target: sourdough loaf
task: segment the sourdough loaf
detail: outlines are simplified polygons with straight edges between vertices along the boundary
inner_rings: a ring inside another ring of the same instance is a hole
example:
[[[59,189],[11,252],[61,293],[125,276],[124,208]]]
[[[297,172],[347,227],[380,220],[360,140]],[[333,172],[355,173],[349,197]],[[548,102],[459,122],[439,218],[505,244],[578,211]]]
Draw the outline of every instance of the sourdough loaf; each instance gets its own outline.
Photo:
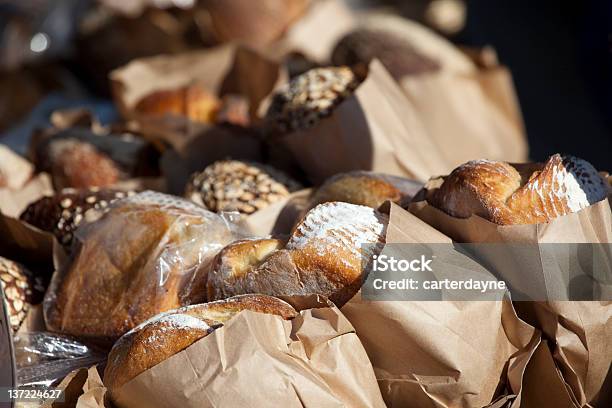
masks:
[[[115,391],[135,377],[186,348],[221,326],[235,315],[244,310],[277,315],[287,320],[295,317],[297,313],[288,303],[273,297],[262,295],[243,295],[211,303],[192,305],[160,314],[141,324],[120,338],[113,347],[109,355],[104,375],[105,384],[111,392]]]
[[[572,156],[555,154],[544,163],[514,164],[496,161],[482,160],[470,161],[458,167],[449,175],[445,177],[439,188],[430,189],[427,194],[427,200],[430,204],[452,216],[462,218],[478,215],[488,220],[501,225],[512,224],[529,224],[546,223],[557,217],[578,211],[606,198],[607,188],[604,180],[591,164],[584,160]]]
[[[45,320],[50,330],[106,343],[113,341],[138,324],[161,312],[205,300],[206,264],[225,245],[233,240],[233,234],[228,225],[221,217],[185,200],[159,193],[145,192],[116,202],[111,209],[98,220],[84,225],[76,231],[73,255],[57,273],[45,300]]]

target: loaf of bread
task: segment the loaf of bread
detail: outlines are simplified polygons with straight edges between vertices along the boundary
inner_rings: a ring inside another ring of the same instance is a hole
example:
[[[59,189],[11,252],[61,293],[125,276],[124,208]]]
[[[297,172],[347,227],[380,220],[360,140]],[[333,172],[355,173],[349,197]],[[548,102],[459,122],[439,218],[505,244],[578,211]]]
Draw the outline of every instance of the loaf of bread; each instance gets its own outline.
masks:
[[[136,103],[135,110],[138,114],[148,116],[163,116],[167,114],[185,117],[195,122],[206,123],[213,123],[220,106],[220,100],[201,84],[196,83],[175,89],[156,91],[146,96]]]
[[[589,162],[572,156],[555,154],[544,163],[532,163],[519,165],[495,161],[481,160],[471,161],[460,166],[444,179],[439,188],[432,188],[427,193],[427,201],[433,206],[454,217],[467,218],[474,214],[501,225],[547,223],[557,217],[578,211],[607,197],[606,183]]]
[[[334,176],[325,181],[316,191],[310,199],[309,209],[319,204],[327,202],[337,201],[377,208],[383,203],[388,200],[396,203],[408,197],[412,197],[420,188],[422,184],[405,178],[367,171],[351,171],[353,172],[342,173]]]
[[[232,230],[222,218],[188,201],[159,193],[145,192],[115,202],[110,210],[95,222],[83,224],[77,231],[72,256],[56,274],[45,299],[45,320],[50,330],[104,343],[112,342],[136,325],[161,312],[206,300],[206,278],[207,264],[219,250],[234,239]]]
[[[85,213],[91,209],[102,211],[108,210],[114,201],[135,194],[135,191],[127,191],[93,188],[80,190],[70,189],[65,189],[52,196],[45,196],[30,204],[20,215],[20,219],[44,231],[52,233],[66,249],[70,248],[73,240],[73,233],[85,218]]]
[[[274,96],[266,114],[266,126],[268,134],[281,135],[297,130],[307,129],[313,126],[322,118],[330,116],[336,106],[349,97],[364,79],[363,75],[348,67],[327,67],[312,69],[296,77],[288,84],[277,92]]]
[[[188,347],[220,327],[235,315],[244,310],[277,315],[286,320],[294,318],[298,313],[287,303],[274,297],[262,295],[244,295],[210,303],[193,305],[160,314],[141,324],[127,333],[116,342],[109,355],[104,375],[104,382],[111,394],[125,384],[140,374]]]
[[[396,79],[400,79],[405,76],[438,71],[440,67],[437,61],[425,55],[414,47],[406,38],[382,29],[360,28],[345,35],[336,45],[332,53],[332,62],[336,65],[346,65],[350,66],[361,63],[367,64],[374,59],[379,59],[392,76]]]
[[[326,296],[339,306],[348,301],[360,288],[365,271],[372,256],[379,252],[384,244],[388,217],[368,207],[339,202],[332,202],[319,205],[310,211],[297,225],[284,248],[278,249],[282,245],[279,241],[270,239],[235,242],[224,248],[215,259],[208,275],[208,295],[210,300],[248,293],[262,293],[274,296],[321,294]]]
[[[6,301],[9,320],[10,325],[14,333],[18,330],[27,315],[28,310],[32,304],[36,304],[41,302],[44,292],[44,288],[42,280],[22,265],[16,262],[0,257],[0,280]]]
[[[201,172],[193,174],[187,186],[185,193],[186,197],[214,212],[231,211],[237,211],[243,214],[251,214],[266,207],[271,204],[280,200],[300,188],[300,184],[282,172],[270,166],[257,163],[232,160],[223,160],[211,164]]]

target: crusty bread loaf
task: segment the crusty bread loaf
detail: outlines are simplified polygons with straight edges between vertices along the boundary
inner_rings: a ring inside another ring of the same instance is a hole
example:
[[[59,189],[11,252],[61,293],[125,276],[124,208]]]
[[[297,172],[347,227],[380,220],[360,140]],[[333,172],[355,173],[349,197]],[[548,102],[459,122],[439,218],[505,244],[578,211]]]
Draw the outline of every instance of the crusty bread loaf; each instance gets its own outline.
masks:
[[[135,111],[139,114],[149,116],[163,116],[167,114],[185,117],[195,122],[208,123],[213,123],[217,112],[220,106],[220,102],[218,98],[210,92],[203,85],[195,83],[176,89],[156,91],[146,96],[136,103]]]
[[[363,75],[348,67],[334,67],[314,68],[296,77],[288,84],[276,92],[266,113],[266,131],[272,136],[284,135],[293,131],[307,129],[313,126],[321,119],[331,115],[336,106],[352,95],[355,90],[363,80]]]
[[[215,212],[230,211],[237,211],[243,214],[251,214],[287,196],[292,192],[300,188],[300,184],[281,171],[269,166],[258,163],[233,160],[221,160],[211,164],[202,171],[192,175],[186,187],[185,196],[195,202]]]
[[[45,313],[46,324],[51,330],[94,340],[103,343],[113,341],[136,325],[161,312],[205,300],[207,264],[222,247],[233,240],[233,235],[225,221],[218,216],[188,201],[158,193],[146,192],[116,202],[112,209],[95,222],[83,225],[75,233],[76,240],[72,258],[56,275],[53,289],[47,293]]]
[[[277,315],[287,320],[295,317],[297,313],[288,303],[273,297],[262,295],[244,295],[210,303],[193,305],[160,314],[145,322],[127,333],[116,342],[109,354],[104,376],[104,383],[111,393],[140,374],[188,347],[198,340],[206,336],[238,313],[244,310]]]
[[[377,208],[383,203],[388,200],[398,202],[408,196],[413,196],[418,190],[422,184],[405,178],[367,171],[351,171],[353,172],[342,173],[334,176],[325,181],[317,190],[310,200],[309,209],[319,204],[327,202],[337,201]]]
[[[246,293],[263,293],[275,296],[318,294],[324,295],[340,306],[350,299],[358,290],[361,285],[364,271],[367,267],[364,260],[369,262],[373,255],[382,249],[388,217],[368,207],[339,202],[333,202],[320,205],[311,210],[297,226],[283,249],[275,250],[280,244],[274,240],[257,240],[231,244],[220,253],[217,257],[209,274],[208,291],[211,300]]]
[[[555,154],[544,163],[534,163],[519,165],[502,162],[483,160],[471,161],[460,166],[447,176],[439,187],[427,192],[427,202],[454,217],[467,218],[474,214],[501,225],[546,223],[557,217],[578,211],[590,205],[606,198],[607,190],[605,182],[590,163],[575,157]]]

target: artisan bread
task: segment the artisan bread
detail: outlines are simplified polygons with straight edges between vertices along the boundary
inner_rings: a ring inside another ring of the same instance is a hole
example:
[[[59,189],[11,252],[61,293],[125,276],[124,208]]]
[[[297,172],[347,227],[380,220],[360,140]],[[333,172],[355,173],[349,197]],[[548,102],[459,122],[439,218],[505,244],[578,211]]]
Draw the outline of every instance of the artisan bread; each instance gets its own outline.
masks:
[[[368,207],[339,202],[323,203],[311,210],[297,225],[283,249],[277,249],[281,244],[274,240],[256,240],[230,244],[216,258],[208,275],[208,293],[211,300],[247,293],[262,293],[274,296],[321,294],[326,296],[340,307],[358,291],[372,256],[380,251],[384,243],[388,217]]]
[[[85,220],[85,214],[92,209],[105,212],[114,201],[133,195],[136,192],[107,189],[91,188],[93,189],[64,189],[51,196],[45,196],[30,204],[20,215],[20,219],[44,231],[52,233],[65,248],[69,249],[72,243],[74,230]]]
[[[300,184],[279,170],[272,167],[258,163],[233,160],[224,160],[215,162],[208,166],[202,171],[192,175],[186,188],[185,196],[195,202],[215,212],[230,211],[236,211],[248,215],[264,208],[286,197],[292,192],[300,188]]]
[[[556,218],[582,209],[606,198],[607,194],[606,183],[589,162],[572,156],[555,154],[544,163],[534,163],[519,165],[495,161],[481,160],[471,161],[460,166],[444,179],[439,188],[430,189],[427,194],[427,200],[430,204],[452,216],[460,218],[467,218],[474,214],[501,225],[546,223]]]
[[[337,201],[377,208],[383,203],[388,200],[396,203],[408,197],[412,197],[420,188],[423,184],[400,177],[366,171],[353,171],[335,175],[324,182],[316,191],[310,199],[309,208],[312,208],[321,203]]]
[[[175,89],[155,91],[139,100],[136,105],[135,110],[138,114],[146,116],[156,116],[173,115],[185,117],[195,122],[208,123],[214,123],[215,116],[220,107],[220,102],[218,98],[210,92],[201,84],[196,83]]]
[[[112,342],[124,333],[147,319],[163,311],[206,300],[206,265],[221,248],[234,239],[232,231],[222,218],[188,201],[159,193],[146,192],[117,201],[110,210],[97,221],[83,225],[76,231],[73,255],[55,275],[53,286],[46,295],[45,320],[50,330],[106,343]]]
[[[262,295],[245,295],[234,297],[220,301],[189,306],[159,314],[128,332],[117,341],[110,352],[104,375],[104,381],[106,386],[112,393],[140,374],[186,348],[221,326],[235,315],[244,310],[277,315],[286,320],[294,318],[298,313],[287,303],[274,297]]]
[[[331,115],[336,106],[346,99],[350,97],[365,77],[351,68],[343,66],[344,67],[334,67],[314,68],[296,77],[288,84],[276,92],[266,113],[266,132],[272,136],[281,136],[299,130],[311,128],[322,119]]]

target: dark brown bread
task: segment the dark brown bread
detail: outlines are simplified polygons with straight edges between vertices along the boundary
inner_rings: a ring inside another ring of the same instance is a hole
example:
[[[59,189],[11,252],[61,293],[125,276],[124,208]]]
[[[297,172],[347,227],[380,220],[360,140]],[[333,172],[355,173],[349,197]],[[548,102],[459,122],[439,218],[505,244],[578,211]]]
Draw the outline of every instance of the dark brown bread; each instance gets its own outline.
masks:
[[[2,257],[0,257],[0,283],[3,289],[8,310],[9,323],[14,332],[18,330],[27,315],[28,310],[32,304],[38,304],[42,299],[42,295],[44,292],[44,287],[41,280],[20,264]]]
[[[85,213],[91,209],[95,209],[103,212],[107,210],[114,201],[135,194],[135,192],[109,189],[100,189],[95,188],[81,190],[65,189],[52,196],[43,197],[29,205],[20,216],[20,219],[44,231],[51,232],[64,247],[69,248],[73,240],[73,235],[77,228],[85,218]]]
[[[280,299],[263,295],[244,295],[210,303],[189,306],[160,314],[143,323],[126,334],[117,341],[109,355],[104,376],[105,385],[112,393],[140,374],[188,347],[221,326],[235,315],[244,310],[277,315],[286,320],[293,318],[298,314],[290,305]]]

